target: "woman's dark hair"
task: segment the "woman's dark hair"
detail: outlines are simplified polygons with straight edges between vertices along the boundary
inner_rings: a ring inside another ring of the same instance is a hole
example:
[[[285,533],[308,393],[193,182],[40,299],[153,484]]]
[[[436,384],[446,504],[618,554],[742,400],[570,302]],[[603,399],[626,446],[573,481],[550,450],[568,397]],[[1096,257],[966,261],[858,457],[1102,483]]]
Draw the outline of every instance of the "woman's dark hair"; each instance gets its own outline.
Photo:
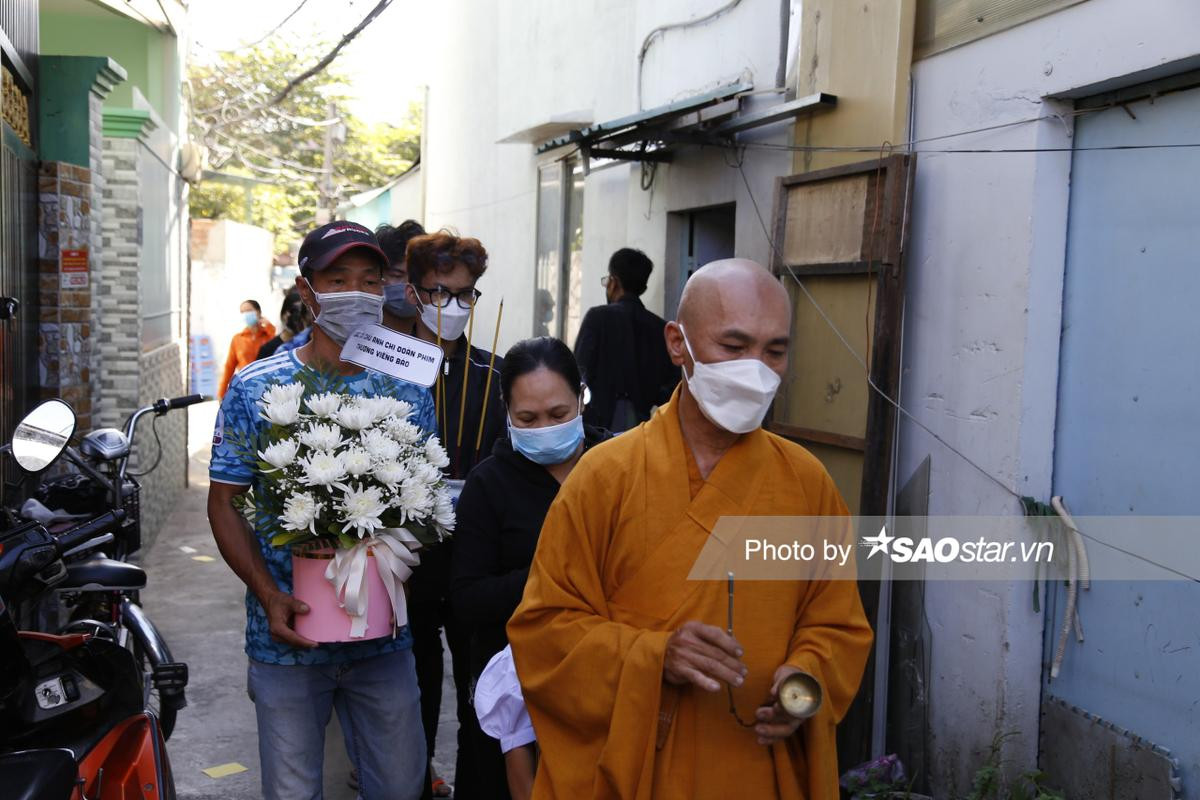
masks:
[[[260,304],[256,300],[248,299],[243,301],[242,305],[248,304],[252,305],[256,312],[261,315],[262,311]]]
[[[620,281],[622,288],[631,295],[638,296],[642,295],[646,290],[649,277],[653,268],[652,262],[642,251],[631,248],[623,248],[618,250],[611,256],[608,269],[609,273],[616,276]]]
[[[553,337],[543,336],[520,341],[511,347],[505,355],[500,377],[502,397],[506,406],[510,403],[512,387],[517,378],[545,367],[561,376],[577,397],[581,395],[581,374],[576,360],[570,348],[562,341]]]
[[[396,227],[385,223],[376,228],[375,234],[381,248],[385,254],[391,266],[405,261],[405,254],[408,243],[412,238],[427,234],[421,224],[409,218]]]

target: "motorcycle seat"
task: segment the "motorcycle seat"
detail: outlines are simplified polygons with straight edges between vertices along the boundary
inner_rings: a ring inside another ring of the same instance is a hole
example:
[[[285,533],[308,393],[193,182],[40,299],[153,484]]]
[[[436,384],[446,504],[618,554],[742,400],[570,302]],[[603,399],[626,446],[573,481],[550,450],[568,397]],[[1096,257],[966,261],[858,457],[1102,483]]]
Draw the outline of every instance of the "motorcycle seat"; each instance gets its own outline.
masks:
[[[67,578],[54,587],[59,590],[134,590],[144,588],[147,582],[147,576],[142,568],[128,563],[106,558],[97,558],[86,561],[71,563],[66,566]]]
[[[76,763],[72,753],[65,749],[55,748],[51,749],[35,749],[0,755],[0,772],[3,776],[7,789],[15,793],[4,795],[19,800],[49,800],[72,797],[78,773]]]

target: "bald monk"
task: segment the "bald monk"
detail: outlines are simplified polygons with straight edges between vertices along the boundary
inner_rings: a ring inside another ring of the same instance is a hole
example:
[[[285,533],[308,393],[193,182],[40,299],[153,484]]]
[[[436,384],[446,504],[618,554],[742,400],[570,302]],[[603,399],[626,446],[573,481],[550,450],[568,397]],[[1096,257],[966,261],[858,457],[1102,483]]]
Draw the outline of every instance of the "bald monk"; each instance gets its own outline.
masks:
[[[726,633],[727,587],[722,581],[688,581],[687,576],[718,519],[724,515],[846,515],[846,507],[828,474],[810,452],[759,427],[789,360],[790,304],[786,291],[766,269],[750,261],[728,260],[709,263],[688,280],[676,320],[664,328],[668,352],[685,377],[670,401],[646,423],[587,452],[561,488],[544,524],[522,602],[507,627],[518,674],[542,752],[533,798],[838,798],[835,728],[858,688],[872,637],[854,581],[739,581],[733,638]],[[779,682],[798,669],[815,676],[825,695],[821,710],[803,724],[785,714],[776,701]],[[755,727],[741,727],[728,710],[726,686],[731,685],[738,713]]]

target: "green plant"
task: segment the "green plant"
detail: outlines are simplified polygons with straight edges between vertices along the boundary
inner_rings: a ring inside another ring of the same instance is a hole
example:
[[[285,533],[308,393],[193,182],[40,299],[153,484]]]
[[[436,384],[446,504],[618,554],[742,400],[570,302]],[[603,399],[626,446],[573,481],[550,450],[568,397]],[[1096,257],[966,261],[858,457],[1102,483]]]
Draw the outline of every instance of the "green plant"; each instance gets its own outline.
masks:
[[[1008,739],[1018,735],[1014,730],[1006,733],[997,733],[993,738],[988,755],[984,762],[976,771],[972,780],[972,790],[964,800],[1066,800],[1064,795],[1045,785],[1046,775],[1039,770],[1023,771],[1011,785],[1005,780],[1003,772],[1004,763],[1000,755],[1003,744]]]

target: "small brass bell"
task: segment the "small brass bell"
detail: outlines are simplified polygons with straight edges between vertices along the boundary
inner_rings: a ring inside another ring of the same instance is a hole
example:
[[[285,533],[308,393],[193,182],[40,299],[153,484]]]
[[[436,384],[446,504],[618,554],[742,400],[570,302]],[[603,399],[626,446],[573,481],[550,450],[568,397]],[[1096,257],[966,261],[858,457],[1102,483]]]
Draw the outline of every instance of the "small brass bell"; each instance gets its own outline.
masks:
[[[803,672],[795,672],[788,676],[781,684],[778,694],[778,700],[784,711],[794,718],[804,720],[816,714],[822,705],[823,699],[823,693],[820,685],[813,675]]]

